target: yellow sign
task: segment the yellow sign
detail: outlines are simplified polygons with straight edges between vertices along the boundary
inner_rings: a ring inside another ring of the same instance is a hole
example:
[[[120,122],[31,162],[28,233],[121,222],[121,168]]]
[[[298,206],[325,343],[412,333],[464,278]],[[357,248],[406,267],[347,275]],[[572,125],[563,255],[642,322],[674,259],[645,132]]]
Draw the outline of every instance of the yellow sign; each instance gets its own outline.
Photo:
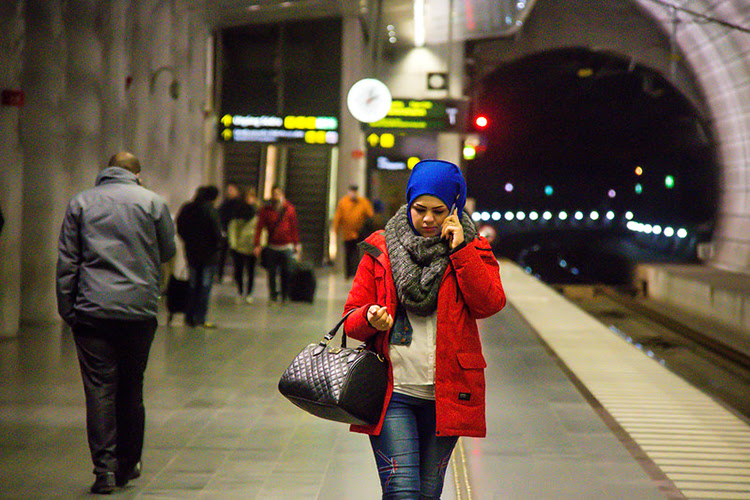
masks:
[[[375,133],[371,133],[366,139],[369,145],[372,147],[380,146],[382,148],[393,148],[395,144],[395,136],[390,133],[384,133],[379,136]]]
[[[228,115],[224,115],[221,119],[221,123],[226,127],[228,127],[233,124],[233,118],[232,116],[227,114]]]
[[[227,141],[232,139],[233,135],[233,133],[231,129],[225,129],[222,133],[222,138]]]

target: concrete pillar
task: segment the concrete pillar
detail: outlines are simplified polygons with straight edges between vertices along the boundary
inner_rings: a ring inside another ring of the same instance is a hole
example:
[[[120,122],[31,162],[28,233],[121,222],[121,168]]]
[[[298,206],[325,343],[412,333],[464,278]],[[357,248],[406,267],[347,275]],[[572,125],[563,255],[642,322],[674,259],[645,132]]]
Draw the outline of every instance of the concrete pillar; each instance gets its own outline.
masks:
[[[56,319],[55,272],[57,254],[56,248],[62,214],[64,187],[67,177],[63,163],[65,146],[64,135],[65,111],[66,41],[62,23],[62,2],[50,2],[46,0],[26,0],[26,41],[22,84],[27,96],[22,119],[22,140],[24,152],[23,186],[22,249],[21,321],[36,324],[49,322]]]
[[[341,122],[339,126],[339,153],[337,183],[337,200],[345,195],[350,185],[356,184],[362,187],[360,192],[364,193],[366,185],[366,162],[364,157],[357,158],[352,155],[354,151],[364,151],[364,137],[361,130],[359,121],[354,118],[348,110],[346,100],[348,92],[352,85],[362,78],[374,76],[371,73],[372,66],[362,34],[361,26],[357,17],[350,16],[343,19],[342,40],[341,109]]]
[[[11,337],[17,335],[20,319],[21,261],[21,229],[22,209],[23,155],[20,139],[20,115],[22,108],[13,106],[3,106],[0,110],[0,129],[4,139],[0,142],[0,165],[4,165],[0,172],[0,205],[5,221],[0,237],[0,337]],[[0,46],[5,49],[0,51],[0,89],[21,90],[21,77],[23,66],[23,55],[25,24],[23,14],[24,4],[23,0],[7,0],[0,5]]]
[[[101,93],[102,104],[101,129],[101,162],[117,151],[125,149],[125,98],[127,90],[132,83],[127,62],[128,51],[126,45],[127,28],[129,19],[128,4],[127,0],[111,0],[100,4],[99,14],[103,23],[100,33],[103,50]]]
[[[65,79],[64,98],[60,109],[64,111],[64,160],[61,174],[67,174],[67,178],[62,186],[61,212],[75,193],[93,186],[97,175],[105,162],[105,153],[102,149],[102,132],[104,121],[102,90],[111,86],[106,79],[103,56],[103,43],[96,29],[97,21],[97,0],[69,0],[63,15],[63,25],[68,48],[64,57]]]

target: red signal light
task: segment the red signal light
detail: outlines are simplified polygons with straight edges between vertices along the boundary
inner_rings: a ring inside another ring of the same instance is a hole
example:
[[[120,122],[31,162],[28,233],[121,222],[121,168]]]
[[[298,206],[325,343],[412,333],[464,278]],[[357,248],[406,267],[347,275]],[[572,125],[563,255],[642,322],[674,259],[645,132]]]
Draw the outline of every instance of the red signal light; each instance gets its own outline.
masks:
[[[479,129],[484,129],[489,125],[489,121],[487,117],[483,115],[479,115],[475,118],[474,122],[475,126]]]

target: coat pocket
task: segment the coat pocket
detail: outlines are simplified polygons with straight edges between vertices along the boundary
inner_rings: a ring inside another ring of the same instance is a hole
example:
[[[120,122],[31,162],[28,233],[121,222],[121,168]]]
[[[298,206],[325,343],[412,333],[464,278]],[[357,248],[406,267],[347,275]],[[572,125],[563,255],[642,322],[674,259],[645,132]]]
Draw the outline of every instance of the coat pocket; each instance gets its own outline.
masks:
[[[486,361],[481,353],[470,353],[460,352],[456,354],[460,366],[464,369],[483,369],[487,367]]]
[[[453,396],[458,404],[471,406],[484,405],[485,391],[484,369],[487,365],[482,353],[462,353],[460,352],[456,354],[462,377],[455,383]]]

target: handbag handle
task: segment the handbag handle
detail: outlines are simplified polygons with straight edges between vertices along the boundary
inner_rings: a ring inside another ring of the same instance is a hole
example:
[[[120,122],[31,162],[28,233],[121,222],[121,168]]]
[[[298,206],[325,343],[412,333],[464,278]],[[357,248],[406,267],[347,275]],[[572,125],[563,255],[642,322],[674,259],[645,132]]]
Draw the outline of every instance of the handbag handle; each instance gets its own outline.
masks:
[[[343,316],[339,321],[323,338],[318,345],[318,347],[314,351],[315,355],[323,351],[328,344],[335,336],[338,330],[342,325],[349,315],[353,313],[357,309],[352,309]],[[345,333],[342,337],[341,344],[342,348],[346,348],[346,337]]]

